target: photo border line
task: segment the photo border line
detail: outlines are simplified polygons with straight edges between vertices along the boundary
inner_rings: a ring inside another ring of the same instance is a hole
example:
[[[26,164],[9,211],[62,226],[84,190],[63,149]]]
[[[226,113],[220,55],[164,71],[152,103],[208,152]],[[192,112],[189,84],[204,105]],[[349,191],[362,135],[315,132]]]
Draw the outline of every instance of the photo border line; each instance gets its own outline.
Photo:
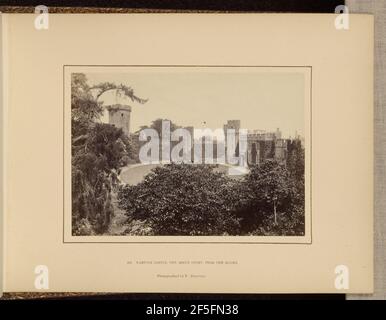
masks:
[[[251,245],[313,245],[313,221],[312,217],[313,213],[312,196],[312,149],[313,101],[313,69],[312,65],[228,65],[153,65],[149,64],[145,65],[116,65],[102,64],[94,65],[72,64],[64,64],[62,67],[62,78],[63,118],[63,135],[62,139],[63,145],[63,182],[62,180],[63,192],[62,230],[63,232],[62,243],[65,244],[153,244],[173,244],[177,245],[182,244],[186,245],[187,244],[195,245],[202,244],[211,244],[238,245],[242,244]],[[189,241],[122,241],[65,241],[65,158],[65,67],[178,67],[195,68],[199,67],[216,68],[241,68],[245,67],[262,68],[310,68],[310,128],[310,141],[309,146],[310,150],[309,154],[310,158],[310,237],[310,242],[246,242],[234,241],[230,242],[226,241],[199,241],[195,242]]]

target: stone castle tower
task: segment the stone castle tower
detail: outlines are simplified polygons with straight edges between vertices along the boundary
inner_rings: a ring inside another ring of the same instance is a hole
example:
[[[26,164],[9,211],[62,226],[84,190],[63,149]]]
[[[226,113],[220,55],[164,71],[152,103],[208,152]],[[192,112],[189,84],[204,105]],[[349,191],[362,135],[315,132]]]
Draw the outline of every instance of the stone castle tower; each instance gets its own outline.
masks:
[[[227,136],[227,130],[232,129],[236,131],[234,131],[235,135],[235,140],[236,144],[235,149],[235,156],[239,156],[239,138],[241,122],[240,120],[228,120],[226,124],[225,123],[223,127],[225,138],[225,148],[226,148],[225,152],[226,156],[228,152],[227,149],[228,145]]]
[[[229,120],[228,119],[227,124],[224,125],[224,131],[228,129],[234,129],[236,134],[238,134],[240,129],[241,121],[239,120]]]
[[[109,113],[109,124],[113,125],[118,128],[121,128],[126,135],[129,135],[130,131],[130,123],[131,111],[131,107],[127,105],[117,104],[113,105],[111,105],[106,107]]]

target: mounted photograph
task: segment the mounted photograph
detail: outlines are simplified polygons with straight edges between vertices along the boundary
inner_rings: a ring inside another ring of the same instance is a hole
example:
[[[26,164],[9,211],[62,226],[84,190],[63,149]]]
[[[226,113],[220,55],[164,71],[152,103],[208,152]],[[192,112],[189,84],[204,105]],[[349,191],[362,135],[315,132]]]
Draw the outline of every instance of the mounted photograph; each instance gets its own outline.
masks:
[[[64,66],[64,180],[65,184],[64,237],[66,241],[115,242],[257,242],[292,242],[307,243],[311,241],[310,157],[311,113],[311,67],[204,66]]]

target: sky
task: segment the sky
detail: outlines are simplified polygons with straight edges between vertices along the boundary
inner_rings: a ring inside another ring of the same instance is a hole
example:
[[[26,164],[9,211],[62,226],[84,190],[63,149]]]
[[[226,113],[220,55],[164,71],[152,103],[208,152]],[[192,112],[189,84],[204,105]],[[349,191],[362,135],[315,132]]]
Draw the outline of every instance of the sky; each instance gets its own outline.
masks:
[[[197,128],[221,128],[229,120],[241,120],[241,128],[274,131],[279,127],[285,137],[294,137],[296,132],[304,137],[305,76],[300,72],[271,72],[266,69],[254,68],[245,69],[231,68],[155,68],[137,69],[119,69],[109,73],[101,71],[86,74],[90,86],[104,82],[122,83],[133,88],[136,95],[149,101],[144,104],[134,103],[116,95],[114,91],[103,94],[99,99],[105,106],[118,103],[132,106],[131,121],[131,132],[137,131],[142,125],[148,125],[157,118],[166,118],[181,126],[193,126]],[[108,122],[107,112],[101,121]]]

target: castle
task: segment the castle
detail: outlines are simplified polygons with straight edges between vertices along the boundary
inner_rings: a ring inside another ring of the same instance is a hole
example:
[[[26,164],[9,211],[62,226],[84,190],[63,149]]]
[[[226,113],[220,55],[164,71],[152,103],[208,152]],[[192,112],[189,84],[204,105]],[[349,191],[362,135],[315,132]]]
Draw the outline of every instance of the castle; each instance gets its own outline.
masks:
[[[118,128],[121,128],[126,135],[130,135],[130,123],[131,111],[131,107],[127,105],[116,104],[114,105],[110,105],[105,108],[108,110],[109,116],[109,124],[110,124]]]
[[[248,130],[246,135],[247,143],[247,148],[246,153],[248,165],[253,165],[261,163],[268,159],[275,159],[279,161],[283,161],[287,159],[289,148],[291,148],[292,140],[288,139],[282,139],[282,134],[278,127],[275,132],[267,132],[263,130]],[[239,134],[241,126],[240,120],[228,120],[224,127],[224,133],[231,129],[235,130],[236,136],[236,141],[239,141]],[[225,140],[226,140],[227,135],[225,133]],[[236,154],[238,149],[236,145]],[[227,145],[227,140],[224,144]]]
[[[244,155],[240,155],[240,144],[237,143],[235,149],[235,156],[239,158],[239,165],[257,165],[269,159],[274,159],[278,161],[286,161],[289,153],[294,149],[302,145],[303,141],[298,136],[293,139],[284,139],[281,132],[278,127],[275,132],[268,132],[261,130],[247,130],[247,135],[240,135],[241,125],[241,120],[228,120],[223,127],[225,141],[219,141],[215,138],[210,139],[202,138],[201,141],[202,146],[199,151],[195,149],[191,151],[192,159],[192,163],[195,156],[195,152],[199,152],[200,157],[202,157],[202,163],[208,163],[205,150],[209,139],[213,145],[213,158],[218,159],[225,154],[220,154],[220,150],[224,150],[227,155],[227,131],[231,129],[235,132],[235,141],[239,142],[239,139],[246,139],[246,149]],[[130,135],[130,127],[131,107],[127,105],[116,104],[105,107],[109,113],[109,123],[114,126],[122,129],[125,134]],[[193,147],[195,143],[194,130],[192,126],[184,128],[188,130],[191,136],[191,144]],[[162,133],[161,139],[171,137],[165,137]],[[160,155],[162,152],[162,145],[160,145]],[[171,145],[176,144],[176,141]]]

